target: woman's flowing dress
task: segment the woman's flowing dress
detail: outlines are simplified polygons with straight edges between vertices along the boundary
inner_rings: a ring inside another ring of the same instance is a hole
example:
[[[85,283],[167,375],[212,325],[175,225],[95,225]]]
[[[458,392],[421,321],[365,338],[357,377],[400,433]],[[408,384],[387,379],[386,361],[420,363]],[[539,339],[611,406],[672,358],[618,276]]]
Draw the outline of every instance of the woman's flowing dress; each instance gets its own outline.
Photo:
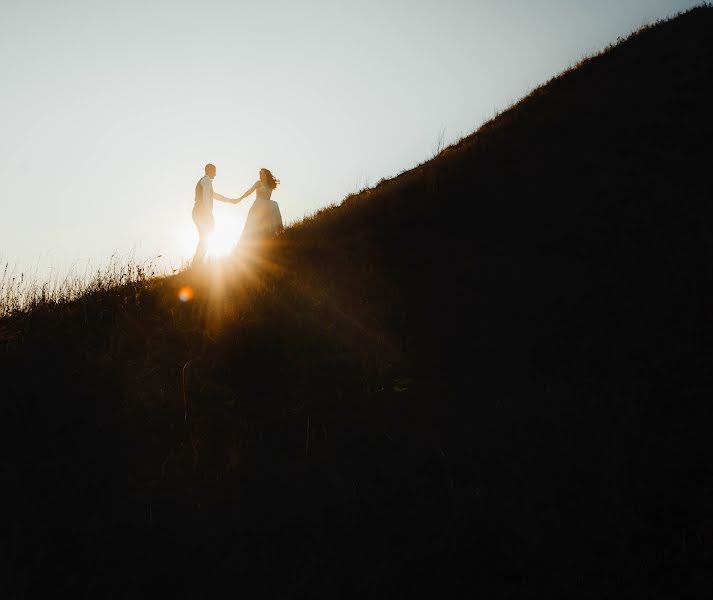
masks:
[[[254,187],[256,191],[256,199],[253,204],[248,213],[247,219],[240,240],[241,242],[263,238],[272,236],[282,231],[283,227],[283,223],[280,211],[277,202],[271,200],[272,189],[258,180]]]

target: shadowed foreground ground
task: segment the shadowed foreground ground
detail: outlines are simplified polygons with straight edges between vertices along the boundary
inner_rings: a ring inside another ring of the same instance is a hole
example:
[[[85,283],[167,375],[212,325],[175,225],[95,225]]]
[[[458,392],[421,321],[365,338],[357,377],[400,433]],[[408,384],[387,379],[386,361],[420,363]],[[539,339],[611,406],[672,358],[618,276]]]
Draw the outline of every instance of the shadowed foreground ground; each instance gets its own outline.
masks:
[[[293,598],[481,592],[484,597],[709,597],[713,554],[713,192],[711,184],[713,9],[701,8],[642,32],[551,82],[430,162],[352,197],[287,231],[276,244],[215,267],[207,274],[139,282],[62,305],[42,305],[0,323],[0,493],[0,584],[4,597],[52,597],[66,592],[78,597],[206,596],[227,588],[234,595]],[[196,299],[184,304],[176,299],[180,286],[192,286]]]

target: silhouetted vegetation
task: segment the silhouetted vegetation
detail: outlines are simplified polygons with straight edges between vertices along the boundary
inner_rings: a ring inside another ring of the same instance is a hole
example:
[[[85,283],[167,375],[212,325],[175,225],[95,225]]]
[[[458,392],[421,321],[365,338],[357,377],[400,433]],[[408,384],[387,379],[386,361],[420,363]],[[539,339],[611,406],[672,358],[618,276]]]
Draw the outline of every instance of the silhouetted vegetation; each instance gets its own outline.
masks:
[[[703,7],[641,31],[550,82],[429,162],[351,197],[286,230],[275,243],[218,264],[203,273],[98,286],[77,300],[37,303],[0,320],[2,535],[0,559],[5,597],[213,596],[226,587],[233,595],[292,598],[478,594],[484,597],[708,597],[713,581],[713,188],[710,175],[713,162],[713,8]],[[178,301],[182,286],[192,287],[193,301]]]

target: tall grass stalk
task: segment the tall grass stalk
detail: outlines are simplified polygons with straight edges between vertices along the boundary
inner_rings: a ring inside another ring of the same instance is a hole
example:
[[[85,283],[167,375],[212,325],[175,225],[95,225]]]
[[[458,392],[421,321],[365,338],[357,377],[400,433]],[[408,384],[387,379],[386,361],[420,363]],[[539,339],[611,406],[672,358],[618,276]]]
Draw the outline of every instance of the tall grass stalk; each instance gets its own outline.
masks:
[[[52,276],[44,280],[35,273],[20,271],[6,262],[0,269],[0,319],[19,312],[27,312],[41,305],[54,305],[73,301],[88,294],[106,291],[129,284],[143,282],[149,279],[166,276],[179,271],[158,257],[141,261],[131,254],[127,257],[112,255],[106,264],[96,267],[89,262],[82,273],[75,265],[64,272],[55,271]]]

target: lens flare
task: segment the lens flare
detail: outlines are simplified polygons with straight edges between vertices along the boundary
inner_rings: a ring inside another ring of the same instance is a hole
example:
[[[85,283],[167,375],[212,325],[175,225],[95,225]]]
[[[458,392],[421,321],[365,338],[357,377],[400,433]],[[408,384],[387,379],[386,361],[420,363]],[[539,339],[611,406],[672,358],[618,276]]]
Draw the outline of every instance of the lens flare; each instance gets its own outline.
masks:
[[[192,289],[188,286],[184,286],[179,289],[178,293],[178,297],[180,301],[185,303],[190,301],[194,298],[194,293]]]

